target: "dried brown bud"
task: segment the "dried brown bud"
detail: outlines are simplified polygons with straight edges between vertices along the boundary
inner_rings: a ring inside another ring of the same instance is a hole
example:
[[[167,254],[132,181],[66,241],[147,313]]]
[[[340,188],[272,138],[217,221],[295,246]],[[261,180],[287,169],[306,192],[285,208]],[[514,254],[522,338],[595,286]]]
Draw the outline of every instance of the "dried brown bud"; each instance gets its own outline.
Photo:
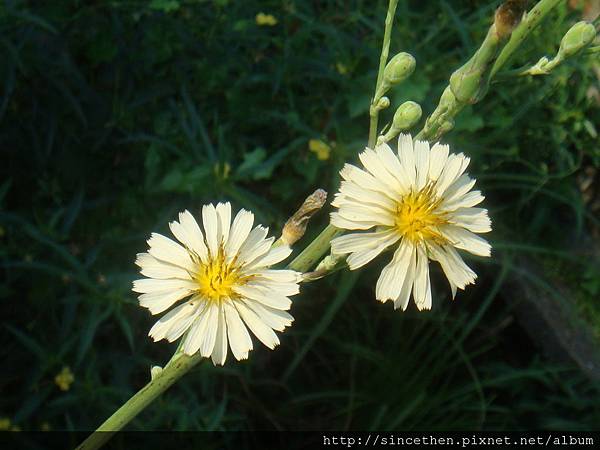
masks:
[[[314,193],[307,197],[303,204],[298,210],[285,224],[282,232],[281,241],[285,244],[291,246],[301,238],[305,233],[308,221],[314,214],[322,208],[326,201],[327,197],[327,192],[321,189],[317,189]]]
[[[520,22],[526,9],[528,1],[526,0],[507,0],[496,10],[494,22],[498,38],[502,39],[507,38],[511,35],[514,29]]]

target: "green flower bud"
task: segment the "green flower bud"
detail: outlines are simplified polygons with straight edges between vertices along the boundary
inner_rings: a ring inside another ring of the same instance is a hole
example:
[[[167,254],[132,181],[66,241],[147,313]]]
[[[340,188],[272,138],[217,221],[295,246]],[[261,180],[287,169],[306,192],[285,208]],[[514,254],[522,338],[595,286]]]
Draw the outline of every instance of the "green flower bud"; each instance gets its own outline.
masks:
[[[408,101],[399,106],[394,115],[391,126],[387,132],[379,137],[377,141],[378,144],[390,141],[390,140],[396,136],[402,131],[412,128],[421,118],[422,112],[420,105],[412,101]]]
[[[413,56],[405,52],[401,52],[394,56],[387,64],[384,70],[384,82],[390,85],[394,85],[403,81],[411,75],[415,71],[416,62]]]
[[[419,104],[412,101],[407,101],[401,105],[396,111],[394,115],[392,124],[392,128],[398,131],[406,130],[410,128],[416,124],[420,119],[422,114],[422,110]]]
[[[563,58],[568,58],[576,54],[591,43],[594,39],[596,35],[595,27],[590,23],[583,21],[581,21],[572,26],[564,36],[561,42],[558,55]]]

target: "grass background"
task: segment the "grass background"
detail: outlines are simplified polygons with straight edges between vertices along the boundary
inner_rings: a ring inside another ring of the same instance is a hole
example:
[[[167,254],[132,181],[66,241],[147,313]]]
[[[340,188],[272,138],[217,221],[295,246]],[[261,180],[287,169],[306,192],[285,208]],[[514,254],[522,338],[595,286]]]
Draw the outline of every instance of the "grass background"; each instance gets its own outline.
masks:
[[[150,365],[166,363],[176,346],[151,342],[146,334],[155,319],[138,306],[130,282],[138,277],[133,261],[151,231],[167,232],[167,223],[184,207],[197,212],[203,203],[225,199],[255,212],[259,221],[278,231],[297,205],[318,186],[335,193],[342,162],[354,160],[367,141],[369,100],[375,81],[386,1],[287,1],[169,0],[91,2],[58,0],[51,2],[5,0],[0,7],[0,144],[3,154],[0,181],[0,305],[3,324],[0,328],[0,416],[21,429],[93,429],[148,380]],[[481,277],[452,303],[443,276],[434,268],[434,311],[397,313],[373,300],[375,280],[385,258],[360,273],[340,273],[304,289],[291,308],[296,321],[274,353],[258,345],[248,361],[219,368],[203,363],[131,423],[134,430],[370,429],[377,430],[595,429],[600,422],[600,388],[570,365],[558,365],[544,357],[515,319],[507,280],[517,272],[542,289],[553,292],[553,281],[569,282],[575,300],[596,327],[600,284],[597,260],[582,251],[599,219],[586,205],[577,180],[584,171],[600,167],[598,65],[591,57],[573,59],[549,76],[495,84],[484,102],[464,111],[445,141],[472,157],[471,170],[486,198],[494,224],[492,260],[469,260]],[[450,74],[476,50],[490,23],[497,1],[400,1],[391,49],[413,53],[418,67],[410,79],[391,93],[392,107],[410,98],[431,113]],[[538,30],[513,61],[515,66],[555,52],[563,34],[582,14],[563,5]],[[321,139],[333,147],[328,160],[319,160],[308,148],[309,139]],[[67,365],[75,376],[67,392],[60,390],[53,378]],[[544,263],[543,276],[530,273],[519,262],[523,255]],[[301,244],[306,244],[327,223],[327,213],[318,215]],[[258,26],[254,18],[259,11],[276,16],[276,26]],[[383,124],[391,118],[394,107],[383,115]]]

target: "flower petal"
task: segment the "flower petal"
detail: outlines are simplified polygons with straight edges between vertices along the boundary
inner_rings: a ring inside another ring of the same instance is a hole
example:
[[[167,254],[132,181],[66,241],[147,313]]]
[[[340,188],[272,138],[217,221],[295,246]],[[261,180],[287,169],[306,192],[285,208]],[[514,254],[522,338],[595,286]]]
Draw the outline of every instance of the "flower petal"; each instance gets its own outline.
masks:
[[[206,237],[206,241],[211,257],[215,258],[218,253],[219,244],[218,237],[219,228],[218,219],[215,207],[211,204],[203,205],[202,212],[203,224]]]
[[[355,270],[363,266],[372,260],[388,247],[392,245],[400,239],[400,234],[396,233],[392,233],[384,240],[378,241],[377,244],[370,248],[352,253],[347,259],[347,263],[350,269],[351,270]]]
[[[248,352],[253,349],[252,341],[246,327],[242,321],[237,311],[233,305],[231,300],[225,300],[223,304],[227,326],[227,332],[229,341],[229,345],[235,358],[238,360],[248,359]]]
[[[149,336],[155,341],[165,339],[170,330],[176,327],[184,328],[183,332],[188,328],[191,323],[192,322],[187,320],[194,317],[194,314],[197,308],[197,303],[193,302],[187,302],[174,308],[158,320],[149,331]]]
[[[491,245],[486,240],[467,230],[461,227],[449,225],[440,227],[440,231],[444,237],[450,241],[452,245],[460,249],[462,249],[479,256],[489,257],[491,254]]]
[[[408,240],[404,239],[400,244],[391,261],[382,271],[376,285],[376,299],[384,302],[388,300],[395,300],[399,297],[406,277],[413,253],[415,252],[414,245]]]
[[[387,230],[368,233],[352,233],[334,238],[331,242],[331,250],[333,254],[345,254],[370,249],[388,241],[392,234],[398,235],[397,231],[392,229],[393,230]]]
[[[228,240],[230,230],[231,222],[231,204],[228,202],[224,203],[218,203],[216,207],[216,211],[218,218],[218,229],[217,240],[219,243],[224,245]]]
[[[135,264],[139,266],[141,269],[140,273],[145,276],[150,278],[163,279],[175,278],[188,279],[190,278],[189,272],[181,267],[169,263],[163,262],[158,260],[148,253],[138,253],[136,259]]]
[[[235,291],[242,296],[261,303],[272,308],[282,310],[289,310],[292,303],[289,298],[274,291],[247,284],[245,285],[237,286],[233,287]]]
[[[179,266],[189,271],[192,271],[196,268],[194,264],[185,248],[168,238],[158,233],[152,233],[151,237],[147,242],[150,248],[149,248],[148,253],[159,260]]]
[[[428,177],[430,181],[437,181],[447,161],[449,153],[449,146],[436,143],[431,149],[430,153],[429,164],[429,172]]]
[[[230,229],[229,237],[225,246],[225,253],[227,257],[227,261],[230,262],[237,254],[240,248],[247,238],[252,228],[254,217],[253,213],[242,209],[237,214]]]
[[[450,222],[457,226],[465,228],[475,233],[485,233],[491,231],[491,222],[486,209],[480,208],[460,208],[451,214]]]
[[[279,339],[272,329],[261,320],[254,311],[251,310],[242,302],[237,301],[233,303],[241,317],[250,330],[264,345],[270,349],[274,349],[280,343]]]
[[[224,365],[225,361],[226,361],[228,344],[227,337],[227,327],[225,317],[224,309],[222,304],[220,303],[218,313],[218,325],[214,348],[211,357],[214,365]]]
[[[169,308],[178,301],[192,294],[191,289],[181,288],[180,288],[170,290],[142,294],[138,297],[139,305],[148,309],[154,315],[163,312]]]
[[[190,249],[198,255],[202,261],[206,263],[208,259],[208,251],[203,234],[198,223],[192,214],[187,209],[185,211],[179,214],[179,222],[184,229],[185,229]]]
[[[416,270],[413,290],[413,294],[417,308],[421,310],[425,309],[430,310],[432,304],[430,278],[429,275],[429,260],[423,245],[417,245],[416,266]]]

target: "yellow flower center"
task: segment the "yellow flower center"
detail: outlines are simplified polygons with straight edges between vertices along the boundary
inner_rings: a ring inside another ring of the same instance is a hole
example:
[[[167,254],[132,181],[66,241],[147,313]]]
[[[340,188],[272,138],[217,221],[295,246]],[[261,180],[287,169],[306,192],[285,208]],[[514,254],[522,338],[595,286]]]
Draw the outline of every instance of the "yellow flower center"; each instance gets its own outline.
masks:
[[[403,197],[396,207],[396,218],[395,223],[396,227],[401,234],[408,239],[414,242],[426,240],[433,240],[441,244],[447,241],[439,232],[437,227],[448,222],[445,213],[438,211],[440,200],[435,198],[433,186],[429,185],[418,192],[411,192]]]
[[[240,272],[235,258],[227,263],[222,246],[215,258],[209,256],[209,262],[205,264],[196,257],[198,268],[194,278],[198,285],[197,292],[202,296],[208,300],[218,302],[226,298],[234,299],[240,296],[232,288],[245,284],[253,276],[244,275]]]

